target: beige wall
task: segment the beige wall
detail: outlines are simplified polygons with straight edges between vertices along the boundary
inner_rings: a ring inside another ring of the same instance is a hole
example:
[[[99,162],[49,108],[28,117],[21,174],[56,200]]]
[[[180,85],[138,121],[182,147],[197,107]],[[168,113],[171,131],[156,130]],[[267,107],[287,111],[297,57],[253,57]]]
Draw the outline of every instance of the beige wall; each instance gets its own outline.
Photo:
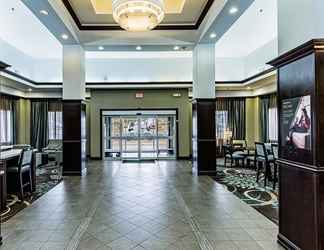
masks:
[[[30,100],[21,98],[18,102],[18,115],[17,113],[18,120],[17,143],[20,144],[30,144],[30,135],[31,109],[31,105]]]
[[[91,134],[90,143],[91,157],[100,157],[100,114],[100,109],[134,109],[141,108],[139,109],[178,108],[178,120],[179,136],[178,134],[179,142],[179,157],[187,157],[190,155],[191,133],[189,124],[191,104],[189,106],[188,90],[146,90],[142,91],[134,90],[91,90],[90,111],[91,116],[90,127]],[[135,99],[135,92],[144,92],[144,99]],[[173,97],[172,93],[181,93],[181,97]]]
[[[259,114],[260,112],[259,97],[254,97],[250,98],[246,98],[246,139],[249,147],[254,146],[254,142],[259,141],[260,139],[260,129]]]

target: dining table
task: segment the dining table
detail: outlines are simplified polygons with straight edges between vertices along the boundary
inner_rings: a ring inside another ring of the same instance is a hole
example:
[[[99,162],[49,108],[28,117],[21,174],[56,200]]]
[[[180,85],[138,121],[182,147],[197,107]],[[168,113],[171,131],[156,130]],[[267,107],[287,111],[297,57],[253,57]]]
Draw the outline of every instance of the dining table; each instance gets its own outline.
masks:
[[[1,151],[0,154],[0,160],[1,172],[2,174],[0,178],[0,184],[1,188],[0,197],[0,208],[2,212],[6,209],[7,201],[7,175],[6,170],[9,162],[18,161],[22,151],[22,149],[8,149],[10,150]]]
[[[2,196],[3,184],[2,186],[3,182],[5,173],[3,162],[3,161],[0,160],[0,189],[1,187],[0,194],[0,198],[2,202]],[[2,245],[2,241],[1,226],[1,217],[0,219],[0,245]]]

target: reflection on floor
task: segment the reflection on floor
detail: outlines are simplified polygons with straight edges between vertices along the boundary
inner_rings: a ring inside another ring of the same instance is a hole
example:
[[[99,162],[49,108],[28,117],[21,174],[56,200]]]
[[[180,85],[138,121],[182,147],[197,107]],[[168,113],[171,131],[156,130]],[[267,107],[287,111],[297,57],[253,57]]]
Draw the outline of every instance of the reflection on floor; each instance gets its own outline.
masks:
[[[178,250],[213,249],[283,249],[276,244],[277,226],[265,217],[246,204],[209,177],[194,177],[191,173],[191,163],[186,161],[171,161],[151,163],[125,164],[118,162],[107,162],[96,161],[88,163],[88,174],[83,177],[69,177],[27,208],[3,225],[4,249],[14,249],[21,247],[28,249],[140,249],[154,250],[159,249]]]
[[[37,168],[36,173],[36,190],[33,194],[26,193],[25,201],[22,203],[16,194],[8,194],[7,201],[7,210],[1,213],[1,221],[4,222],[8,220],[18,213],[18,212],[27,207],[34,202],[43,195],[49,191],[62,181],[62,167],[57,165],[54,163],[48,163],[50,164]]]
[[[279,220],[278,194],[278,190],[273,190],[271,181],[270,181],[265,189],[264,184],[264,177],[262,174],[260,177],[259,183],[256,182],[256,170],[247,169],[240,167],[224,167],[224,162],[222,159],[218,159],[217,164],[217,171],[218,175],[213,179],[222,184],[227,188],[228,192],[229,191],[254,208],[271,220],[277,224],[278,224]]]

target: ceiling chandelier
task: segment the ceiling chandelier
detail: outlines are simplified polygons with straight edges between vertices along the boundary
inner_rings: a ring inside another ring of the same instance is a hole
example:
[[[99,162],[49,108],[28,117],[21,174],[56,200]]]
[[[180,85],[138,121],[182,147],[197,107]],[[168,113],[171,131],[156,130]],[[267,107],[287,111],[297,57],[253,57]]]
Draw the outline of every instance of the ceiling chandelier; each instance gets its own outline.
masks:
[[[116,22],[124,29],[128,31],[146,31],[154,29],[164,18],[164,0],[112,0],[113,6],[113,16]]]

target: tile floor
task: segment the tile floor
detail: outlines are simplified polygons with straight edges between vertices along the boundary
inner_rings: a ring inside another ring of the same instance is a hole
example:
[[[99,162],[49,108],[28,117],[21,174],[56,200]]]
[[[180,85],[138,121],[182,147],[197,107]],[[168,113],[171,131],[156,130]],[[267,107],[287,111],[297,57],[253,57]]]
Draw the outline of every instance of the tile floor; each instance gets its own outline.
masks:
[[[157,249],[180,250],[213,249],[219,250],[244,249],[252,250],[257,249],[283,249],[276,244],[277,226],[216,183],[208,177],[195,177],[191,175],[191,164],[186,161],[170,161],[142,164],[130,163],[91,161],[88,165],[88,174],[82,177],[66,177],[64,181],[30,206],[2,225],[4,244],[0,249],[26,249],[30,250],[43,249],[78,249],[91,250],[116,249],[153,250]]]

